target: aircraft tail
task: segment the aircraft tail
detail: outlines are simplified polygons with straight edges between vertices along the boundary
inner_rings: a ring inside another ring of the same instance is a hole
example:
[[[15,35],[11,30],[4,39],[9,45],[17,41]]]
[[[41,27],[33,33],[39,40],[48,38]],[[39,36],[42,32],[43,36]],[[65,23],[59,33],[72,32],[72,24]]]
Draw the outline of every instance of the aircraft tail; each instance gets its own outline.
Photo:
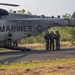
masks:
[[[72,16],[72,18],[75,18],[75,11]]]

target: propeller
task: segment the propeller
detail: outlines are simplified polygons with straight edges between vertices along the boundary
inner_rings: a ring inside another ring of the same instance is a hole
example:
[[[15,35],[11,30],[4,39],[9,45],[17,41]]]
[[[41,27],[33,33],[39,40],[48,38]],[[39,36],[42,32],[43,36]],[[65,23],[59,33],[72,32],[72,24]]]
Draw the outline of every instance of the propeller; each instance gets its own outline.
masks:
[[[0,3],[0,5],[12,6],[16,7],[20,6],[16,4],[11,4],[5,3]]]

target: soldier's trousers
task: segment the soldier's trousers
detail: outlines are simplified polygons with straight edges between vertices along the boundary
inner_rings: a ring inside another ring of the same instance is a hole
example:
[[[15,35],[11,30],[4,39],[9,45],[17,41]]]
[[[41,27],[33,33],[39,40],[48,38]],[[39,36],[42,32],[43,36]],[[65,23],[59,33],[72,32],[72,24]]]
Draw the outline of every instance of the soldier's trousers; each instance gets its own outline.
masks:
[[[54,39],[50,39],[50,50],[54,50]]]
[[[60,49],[60,40],[56,40],[56,49]]]
[[[49,50],[49,40],[46,40],[46,50]]]
[[[52,50],[53,49],[54,51],[54,42],[52,43],[51,41],[50,43],[50,50]]]

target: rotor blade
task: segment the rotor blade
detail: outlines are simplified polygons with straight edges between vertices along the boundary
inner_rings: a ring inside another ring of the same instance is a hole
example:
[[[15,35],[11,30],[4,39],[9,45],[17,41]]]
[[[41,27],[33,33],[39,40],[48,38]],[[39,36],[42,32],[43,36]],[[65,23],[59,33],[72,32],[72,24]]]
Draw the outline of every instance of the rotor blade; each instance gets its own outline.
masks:
[[[15,6],[16,7],[20,5],[12,4],[4,3],[0,3],[0,5],[12,6]]]

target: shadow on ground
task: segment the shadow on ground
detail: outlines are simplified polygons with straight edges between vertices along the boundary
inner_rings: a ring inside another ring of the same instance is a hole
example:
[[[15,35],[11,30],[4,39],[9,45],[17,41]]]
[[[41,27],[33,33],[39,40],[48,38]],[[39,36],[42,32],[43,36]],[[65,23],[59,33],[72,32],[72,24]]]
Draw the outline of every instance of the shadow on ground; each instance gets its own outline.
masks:
[[[40,57],[43,61],[45,59],[45,55],[47,60],[47,56],[49,60],[49,54],[50,56],[50,57],[54,59],[54,57],[56,57],[57,55],[57,59],[62,57],[61,56],[61,54],[63,58],[67,56],[66,55],[70,56],[68,55],[75,57],[75,48],[64,48],[66,49],[56,50],[52,50],[48,51],[44,50],[33,50],[28,52],[24,51],[26,52],[17,51],[19,50],[15,51],[1,52],[0,53],[0,63],[6,63],[4,62],[12,63],[17,61],[18,62],[25,61],[30,59],[31,62],[32,59],[31,58],[35,59],[36,61],[38,57],[39,59]],[[35,57],[37,56],[37,58]],[[58,55],[59,55],[60,56],[58,56]]]

